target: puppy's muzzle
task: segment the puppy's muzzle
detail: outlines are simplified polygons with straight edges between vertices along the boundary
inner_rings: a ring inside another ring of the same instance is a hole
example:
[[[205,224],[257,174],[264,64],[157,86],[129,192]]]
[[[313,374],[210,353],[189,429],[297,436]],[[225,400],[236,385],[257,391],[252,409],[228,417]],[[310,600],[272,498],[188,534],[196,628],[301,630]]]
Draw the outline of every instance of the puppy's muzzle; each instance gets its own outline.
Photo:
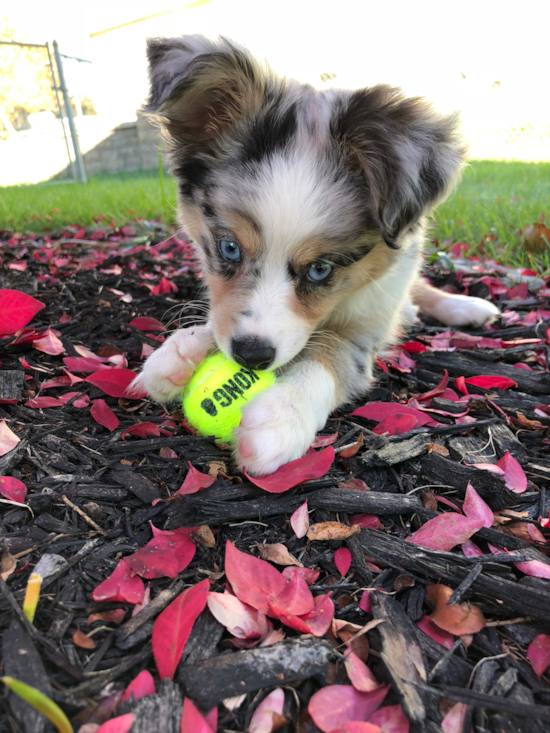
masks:
[[[233,359],[239,364],[248,368],[258,370],[263,370],[268,369],[275,359],[276,350],[269,342],[253,336],[249,336],[239,339],[233,339],[231,345]]]

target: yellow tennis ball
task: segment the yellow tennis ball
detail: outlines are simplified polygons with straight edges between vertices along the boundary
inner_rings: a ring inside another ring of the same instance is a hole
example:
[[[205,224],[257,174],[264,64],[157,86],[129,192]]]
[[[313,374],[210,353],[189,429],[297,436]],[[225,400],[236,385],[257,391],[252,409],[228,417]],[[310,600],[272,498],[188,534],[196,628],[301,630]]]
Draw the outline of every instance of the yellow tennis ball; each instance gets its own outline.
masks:
[[[182,401],[183,409],[191,425],[202,435],[215,435],[218,442],[229,443],[233,436],[233,431],[240,423],[243,407],[257,394],[274,384],[276,375],[272,372],[257,372],[241,366],[227,358],[220,352],[208,357],[202,362],[185,388]]]

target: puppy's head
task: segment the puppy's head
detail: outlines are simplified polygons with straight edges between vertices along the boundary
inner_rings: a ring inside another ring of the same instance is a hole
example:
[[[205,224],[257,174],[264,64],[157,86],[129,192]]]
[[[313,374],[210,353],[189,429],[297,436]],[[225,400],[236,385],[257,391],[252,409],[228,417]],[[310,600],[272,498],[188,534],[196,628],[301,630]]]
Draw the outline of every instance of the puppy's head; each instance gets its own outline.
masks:
[[[227,40],[210,41],[199,36],[149,41],[151,93],[144,111],[159,120],[169,142],[172,167],[178,183],[180,224],[195,241],[212,300],[210,316],[219,348],[238,362],[256,369],[277,368],[294,358],[345,297],[383,276],[413,240],[426,213],[445,197],[457,177],[465,152],[458,135],[456,116],[440,117],[421,98],[407,99],[397,90],[383,85],[358,91],[317,91],[307,85],[279,78],[242,48]]]

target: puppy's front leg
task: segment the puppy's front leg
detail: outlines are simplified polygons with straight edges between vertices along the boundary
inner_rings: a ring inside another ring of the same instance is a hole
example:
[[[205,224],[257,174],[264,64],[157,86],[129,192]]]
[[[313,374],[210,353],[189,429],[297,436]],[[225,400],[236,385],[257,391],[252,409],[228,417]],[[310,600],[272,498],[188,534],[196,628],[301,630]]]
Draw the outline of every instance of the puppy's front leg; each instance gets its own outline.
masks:
[[[353,393],[366,389],[370,372],[372,357],[367,357],[363,349],[341,339],[334,352],[334,342],[306,348],[299,359],[278,379],[276,384],[260,394],[245,407],[240,425],[236,432],[236,459],[240,467],[246,466],[248,472],[255,475],[262,475],[272,473],[283,464],[302,456],[314,440],[316,432],[324,426],[331,412]],[[353,352],[358,349],[361,353],[361,358]]]
[[[171,335],[163,345],[148,357],[139,376],[135,379],[130,387],[130,391],[134,388],[143,388],[149,396],[158,402],[163,403],[181,396],[182,388],[191,378],[196,368],[206,357],[209,350],[215,346],[211,325],[207,324],[202,326],[192,326],[185,329],[180,329]]]

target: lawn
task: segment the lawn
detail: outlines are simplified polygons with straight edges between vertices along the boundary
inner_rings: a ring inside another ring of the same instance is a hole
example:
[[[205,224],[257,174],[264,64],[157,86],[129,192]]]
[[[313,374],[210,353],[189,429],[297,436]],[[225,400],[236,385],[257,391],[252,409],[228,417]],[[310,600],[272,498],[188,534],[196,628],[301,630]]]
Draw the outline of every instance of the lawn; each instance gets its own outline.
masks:
[[[448,240],[463,241],[473,245],[485,256],[493,256],[503,263],[535,268],[544,272],[550,265],[549,250],[534,256],[521,247],[519,232],[524,227],[541,220],[541,215],[550,216],[550,163],[537,163],[490,161],[473,161],[466,170],[458,188],[448,201],[440,206],[433,217],[431,236],[441,243]],[[70,223],[87,226],[97,217],[120,224],[136,217],[173,219],[176,190],[175,182],[166,174],[161,180],[157,171],[95,176],[84,186],[77,184],[43,184],[0,188],[0,228],[37,231]]]

